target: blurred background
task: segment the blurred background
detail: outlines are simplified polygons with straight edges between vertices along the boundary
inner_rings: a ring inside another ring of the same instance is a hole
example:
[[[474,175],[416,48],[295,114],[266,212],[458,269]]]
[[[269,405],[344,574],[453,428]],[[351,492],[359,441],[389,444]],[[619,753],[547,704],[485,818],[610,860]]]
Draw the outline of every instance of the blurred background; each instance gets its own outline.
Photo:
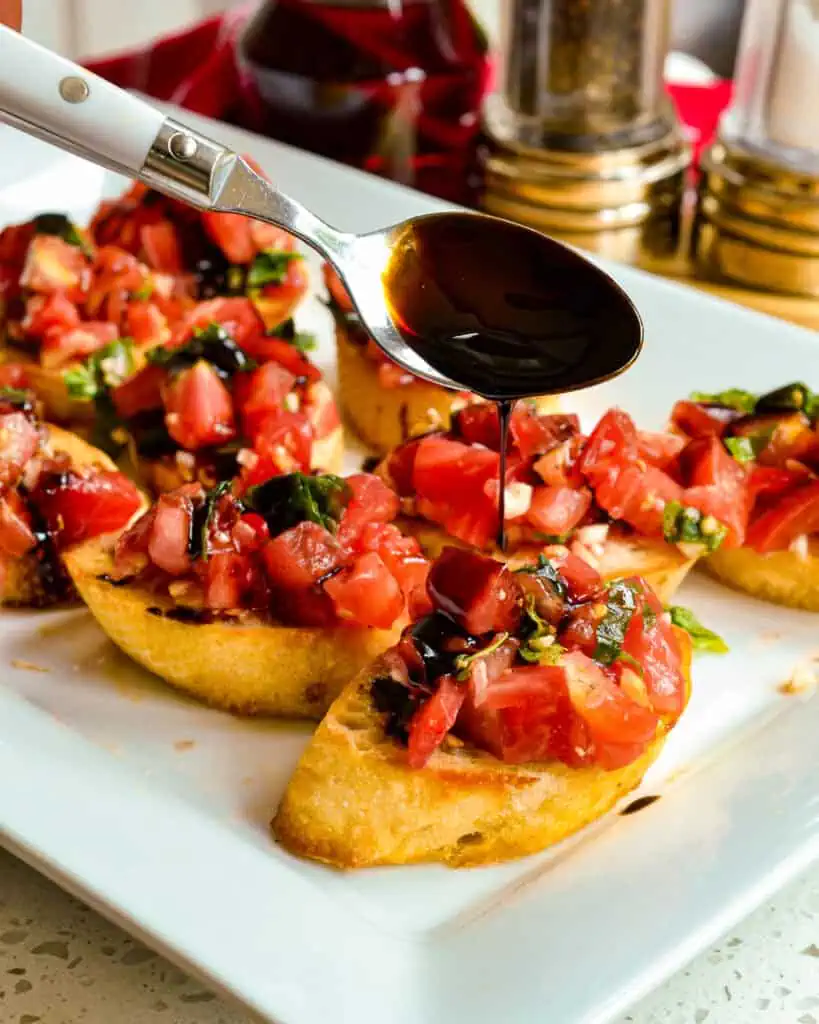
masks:
[[[141,0],[137,3],[118,3],[111,0],[24,0],[25,31],[33,38],[72,57],[89,57],[138,44],[239,4],[243,0]],[[728,77],[732,71],[738,28],[745,0],[673,0],[672,47],[699,58],[718,75]],[[471,0],[472,6],[492,37],[496,39],[502,0]]]

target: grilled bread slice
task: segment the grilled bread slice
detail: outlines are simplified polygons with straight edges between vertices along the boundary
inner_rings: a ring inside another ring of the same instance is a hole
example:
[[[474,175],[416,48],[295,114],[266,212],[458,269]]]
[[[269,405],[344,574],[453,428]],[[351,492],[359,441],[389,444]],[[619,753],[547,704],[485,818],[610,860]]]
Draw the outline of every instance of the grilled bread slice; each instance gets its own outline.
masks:
[[[731,587],[772,603],[819,612],[819,539],[809,537],[805,553],[785,550],[761,554],[748,546],[726,550],[718,549],[703,562],[706,571]]]

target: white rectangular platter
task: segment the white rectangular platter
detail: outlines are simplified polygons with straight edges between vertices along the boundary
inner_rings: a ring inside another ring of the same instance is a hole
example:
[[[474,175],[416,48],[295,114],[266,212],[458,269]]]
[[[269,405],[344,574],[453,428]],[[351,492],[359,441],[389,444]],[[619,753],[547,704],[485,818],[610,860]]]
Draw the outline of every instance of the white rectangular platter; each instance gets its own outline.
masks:
[[[663,797],[636,815],[610,817],[562,848],[503,867],[456,872],[430,866],[344,874],[298,861],[276,847],[268,834],[268,821],[310,730],[306,726],[234,719],[176,696],[117,653],[84,611],[2,614],[0,631],[0,841],[114,919],[271,1020],[287,1024],[499,1024],[591,1024],[612,1019],[819,855],[819,699],[780,690],[797,666],[819,657],[819,620],[811,614],[784,610],[735,594],[696,574],[679,596],[732,647],[729,656],[697,659],[692,704],[641,792]],[[692,389],[767,389],[796,378],[819,384],[819,340],[812,334],[628,269],[612,269],[643,313],[648,343],[636,367],[621,379],[566,401],[588,421],[612,403],[622,404],[645,427],[659,427],[674,400]],[[340,228],[372,229],[436,206],[422,195],[239,132],[210,126],[213,133],[255,156],[277,182]],[[47,208],[87,216],[101,195],[122,187],[115,178],[0,127],[0,222],[20,220]],[[319,362],[333,379],[330,318],[313,299],[301,319],[322,336]]]

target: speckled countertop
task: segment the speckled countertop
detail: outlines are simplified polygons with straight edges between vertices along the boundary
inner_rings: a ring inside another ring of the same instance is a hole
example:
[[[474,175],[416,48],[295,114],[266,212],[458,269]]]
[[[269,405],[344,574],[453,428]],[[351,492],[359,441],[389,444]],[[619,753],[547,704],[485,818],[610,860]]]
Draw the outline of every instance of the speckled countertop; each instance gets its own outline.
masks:
[[[0,852],[0,1024],[249,1024],[254,1018],[222,999],[6,853]],[[819,866],[808,873],[738,926],[716,947],[702,955],[631,1011],[620,1024],[819,1024]],[[565,1020],[549,1024],[575,1024]]]

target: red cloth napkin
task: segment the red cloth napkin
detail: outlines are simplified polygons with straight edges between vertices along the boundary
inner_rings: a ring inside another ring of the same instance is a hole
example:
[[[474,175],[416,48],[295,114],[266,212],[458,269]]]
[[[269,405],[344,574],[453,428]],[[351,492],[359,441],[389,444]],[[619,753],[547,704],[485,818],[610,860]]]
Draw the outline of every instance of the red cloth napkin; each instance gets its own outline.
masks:
[[[250,10],[245,7],[211,18],[131,52],[87,63],[89,69],[117,84],[178,105],[202,115],[240,125],[248,125],[248,94],[235,60],[235,43]],[[480,100],[490,85],[491,67],[484,54],[475,48],[474,29],[465,21],[456,19],[451,28],[456,45],[466,60],[460,79],[453,82],[453,75],[429,75],[423,83],[424,116],[419,120],[420,153],[414,161],[414,184],[428,192],[448,198],[460,198],[453,183],[461,183],[467,175],[477,126],[476,118],[447,119],[447,106],[456,88],[460,107],[479,108]],[[721,81],[709,86],[669,85],[669,91],[690,134],[696,157],[713,138],[719,116],[731,98],[732,82]],[[366,31],[357,22],[353,36],[350,14],[304,4],[302,9],[317,11],[326,25],[399,68],[412,67],[413,53],[395,49],[394,41],[377,30],[383,12],[372,12]],[[377,173],[385,171],[381,158],[373,155],[363,166]],[[367,12],[356,12],[356,19],[368,17]]]

